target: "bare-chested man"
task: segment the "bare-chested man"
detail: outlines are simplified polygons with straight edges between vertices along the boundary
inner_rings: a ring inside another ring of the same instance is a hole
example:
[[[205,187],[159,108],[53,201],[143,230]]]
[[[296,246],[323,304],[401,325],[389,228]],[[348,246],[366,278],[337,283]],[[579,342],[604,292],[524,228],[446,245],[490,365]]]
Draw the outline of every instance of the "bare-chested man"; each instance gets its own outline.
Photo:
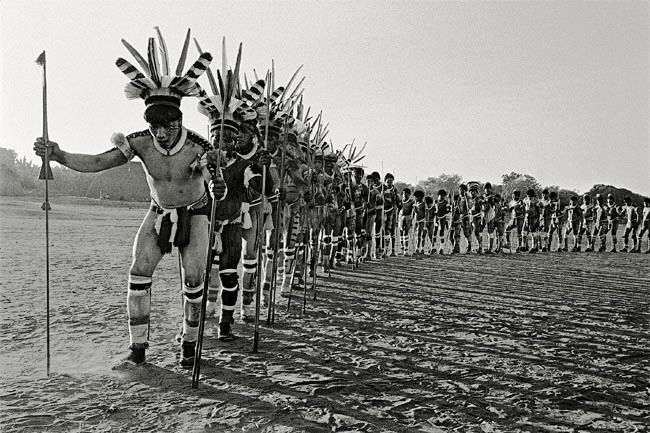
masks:
[[[37,138],[33,148],[37,155],[44,157],[47,150],[50,159],[76,171],[85,172],[97,172],[123,165],[136,156],[142,161],[150,189],[151,205],[136,235],[128,281],[127,306],[129,320],[130,352],[124,361],[137,365],[145,363],[145,350],[148,346],[148,332],[150,316],[152,276],[163,255],[170,252],[173,246],[178,247],[184,272],[183,299],[184,320],[181,343],[195,342],[197,338],[208,242],[209,199],[206,192],[206,182],[212,182],[211,192],[217,200],[222,200],[226,193],[226,183],[219,177],[212,177],[202,157],[210,146],[204,138],[182,126],[181,97],[198,95],[199,88],[195,79],[205,71],[211,60],[210,54],[204,53],[183,77],[152,76],[146,77],[124,59],[118,59],[116,64],[131,80],[124,90],[128,99],[143,98],[146,105],[144,119],[148,125],[147,129],[127,135],[115,134],[111,138],[114,148],[98,155],[68,153],[61,149],[57,143]],[[185,351],[189,344],[184,344],[180,359],[182,366],[191,366],[194,359],[194,345]],[[174,78],[178,86],[164,85]]]

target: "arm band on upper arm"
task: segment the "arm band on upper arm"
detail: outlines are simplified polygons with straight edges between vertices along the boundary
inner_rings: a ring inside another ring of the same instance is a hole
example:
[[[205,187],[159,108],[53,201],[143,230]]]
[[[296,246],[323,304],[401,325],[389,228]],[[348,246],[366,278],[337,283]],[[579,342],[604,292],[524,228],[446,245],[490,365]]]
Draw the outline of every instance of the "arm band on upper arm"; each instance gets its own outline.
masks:
[[[129,161],[133,159],[135,155],[135,153],[124,134],[120,133],[114,133],[111,137],[111,142],[114,146],[116,148],[122,152],[122,153],[127,159]]]

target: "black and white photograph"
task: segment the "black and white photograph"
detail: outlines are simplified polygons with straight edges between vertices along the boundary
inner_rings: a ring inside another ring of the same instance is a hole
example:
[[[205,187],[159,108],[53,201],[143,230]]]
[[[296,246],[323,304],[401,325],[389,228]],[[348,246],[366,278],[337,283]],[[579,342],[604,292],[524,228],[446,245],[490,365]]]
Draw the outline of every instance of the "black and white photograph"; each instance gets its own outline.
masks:
[[[0,0],[0,431],[9,433],[72,432],[221,432],[638,433],[650,431],[650,0]]]

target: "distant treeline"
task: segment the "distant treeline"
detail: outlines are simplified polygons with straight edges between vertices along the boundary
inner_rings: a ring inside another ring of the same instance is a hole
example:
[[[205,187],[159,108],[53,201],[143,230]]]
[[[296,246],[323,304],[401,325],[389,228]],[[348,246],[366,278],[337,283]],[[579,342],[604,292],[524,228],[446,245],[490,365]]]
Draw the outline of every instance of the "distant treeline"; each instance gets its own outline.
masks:
[[[52,164],[53,180],[49,182],[49,194],[53,196],[72,196],[130,201],[149,201],[149,190],[141,163],[137,162],[131,162],[123,166],[107,170],[100,173],[80,173],[57,164]],[[20,160],[14,150],[0,147],[0,195],[9,196],[38,196],[43,194],[43,181],[38,180],[40,165],[34,164],[24,157]]]
[[[50,182],[50,194],[132,201],[149,201],[149,190],[141,163],[131,162],[126,165],[99,173],[80,173],[58,165],[52,168],[54,180]],[[38,180],[40,165],[33,164],[24,157],[20,160],[14,150],[0,147],[0,195],[13,196],[37,196],[43,193],[42,182]],[[492,182],[494,192],[499,193],[508,200],[513,190],[520,190],[523,197],[528,189],[534,189],[539,195],[544,188],[535,178],[529,175],[512,172],[501,176],[501,183]],[[443,174],[438,177],[430,177],[413,185],[397,181],[395,185],[398,191],[408,187],[413,191],[418,188],[435,198],[439,189],[444,189],[448,192],[455,192],[464,180],[458,174]],[[590,195],[603,194],[613,194],[617,203],[622,203],[624,198],[628,196],[635,202],[642,206],[643,196],[625,189],[609,185],[597,184],[587,191]],[[571,196],[581,194],[577,191],[569,190],[555,185],[546,186],[549,190],[558,192],[563,203],[567,203]]]

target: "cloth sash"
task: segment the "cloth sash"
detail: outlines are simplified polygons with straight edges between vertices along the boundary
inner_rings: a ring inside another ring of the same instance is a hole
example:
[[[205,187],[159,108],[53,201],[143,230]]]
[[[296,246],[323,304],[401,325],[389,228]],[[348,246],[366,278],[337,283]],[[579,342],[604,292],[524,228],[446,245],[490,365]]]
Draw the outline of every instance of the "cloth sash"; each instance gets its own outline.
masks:
[[[190,216],[203,214],[207,216],[206,209],[209,213],[207,192],[200,199],[188,206],[170,209],[163,208],[154,202],[152,204],[150,210],[157,214],[155,225],[155,229],[158,236],[157,243],[162,253],[166,254],[171,252],[173,246],[180,248],[189,244],[190,236]]]

